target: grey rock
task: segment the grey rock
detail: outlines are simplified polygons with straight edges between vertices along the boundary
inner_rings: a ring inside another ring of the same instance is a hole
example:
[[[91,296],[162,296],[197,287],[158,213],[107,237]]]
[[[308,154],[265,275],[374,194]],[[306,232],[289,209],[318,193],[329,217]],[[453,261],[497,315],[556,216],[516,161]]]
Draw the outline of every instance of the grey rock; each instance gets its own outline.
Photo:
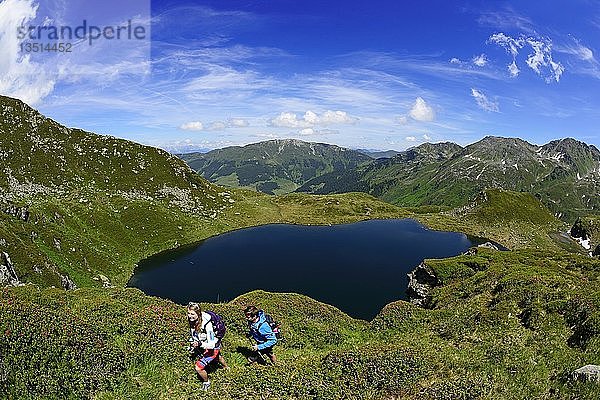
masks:
[[[432,269],[424,262],[423,262],[408,274],[409,283],[406,293],[410,302],[421,307],[427,307],[428,304],[431,298],[430,293],[433,287],[437,286],[440,284],[439,280]]]
[[[61,277],[61,283],[62,287],[66,290],[72,290],[77,289],[77,287],[73,281],[67,276],[69,275],[60,275]]]
[[[600,366],[596,365],[587,365],[574,371],[572,375],[573,380],[586,381],[591,381],[600,383]]]
[[[0,252],[0,286],[17,286],[21,284],[14,269],[13,265],[9,256],[7,252]]]
[[[108,288],[112,287],[112,285],[108,277],[105,276],[101,274],[100,273],[98,277],[101,282],[102,280],[103,288]]]
[[[18,207],[14,204],[10,204],[6,206],[5,205],[4,212],[7,214],[24,221],[27,222],[29,219],[30,214],[28,208],[24,206],[25,207]]]
[[[499,248],[497,246],[490,242],[486,242],[484,243],[479,245],[476,247],[486,248],[495,250],[499,250]]]
[[[571,229],[571,236],[574,238],[580,238],[584,240],[590,239],[589,238],[589,233],[584,226],[583,222],[582,222],[581,218],[578,218],[574,224]]]

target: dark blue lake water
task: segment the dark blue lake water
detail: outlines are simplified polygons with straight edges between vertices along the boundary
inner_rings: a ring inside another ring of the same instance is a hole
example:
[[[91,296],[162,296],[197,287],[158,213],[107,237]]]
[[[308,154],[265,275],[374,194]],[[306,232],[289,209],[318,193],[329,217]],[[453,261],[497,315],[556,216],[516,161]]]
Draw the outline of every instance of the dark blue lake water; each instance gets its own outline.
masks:
[[[350,224],[329,226],[268,225],[235,231],[220,235],[191,246],[162,253],[140,262],[128,285],[142,290],[147,294],[170,299],[180,304],[186,304],[190,301],[221,302],[228,301],[244,293],[257,289],[275,292],[297,292],[335,306],[354,317],[370,320],[388,303],[405,298],[407,283],[406,274],[426,258],[443,258],[457,255],[467,250],[473,243],[462,233],[430,231],[412,219],[399,220],[372,220]]]

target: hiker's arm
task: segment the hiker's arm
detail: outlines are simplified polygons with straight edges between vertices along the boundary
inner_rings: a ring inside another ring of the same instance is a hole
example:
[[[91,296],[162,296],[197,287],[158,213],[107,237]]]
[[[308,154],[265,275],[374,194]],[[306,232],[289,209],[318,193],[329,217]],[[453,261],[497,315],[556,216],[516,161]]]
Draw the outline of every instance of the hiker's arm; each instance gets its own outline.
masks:
[[[273,346],[277,343],[277,339],[275,334],[272,329],[267,323],[263,323],[259,330],[261,334],[265,339],[266,341],[257,345],[259,351]]]
[[[214,349],[218,341],[214,332],[214,330],[212,322],[208,322],[205,327],[206,336],[206,340],[202,342],[202,347],[207,350],[210,349]]]
[[[190,329],[190,335],[189,342],[192,347],[195,348],[199,345],[199,342],[197,336],[195,335],[195,331],[192,327],[192,329]]]

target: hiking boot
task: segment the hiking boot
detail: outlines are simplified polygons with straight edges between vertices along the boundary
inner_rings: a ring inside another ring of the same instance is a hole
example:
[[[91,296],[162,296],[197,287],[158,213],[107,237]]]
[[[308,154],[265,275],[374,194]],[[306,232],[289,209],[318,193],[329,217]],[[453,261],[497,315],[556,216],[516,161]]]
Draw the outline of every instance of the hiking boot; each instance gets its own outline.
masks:
[[[211,385],[211,382],[209,381],[205,382],[203,382],[202,386],[202,390],[204,391],[208,391]]]
[[[249,356],[248,358],[247,356],[248,365],[251,365],[257,362],[258,361],[258,357],[256,356]]]

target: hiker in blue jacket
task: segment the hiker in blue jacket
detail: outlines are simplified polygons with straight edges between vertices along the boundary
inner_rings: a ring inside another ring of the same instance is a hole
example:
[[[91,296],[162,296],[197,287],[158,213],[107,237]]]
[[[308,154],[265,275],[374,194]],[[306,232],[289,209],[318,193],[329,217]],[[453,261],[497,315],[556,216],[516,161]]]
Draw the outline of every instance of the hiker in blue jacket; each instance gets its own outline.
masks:
[[[255,352],[255,355],[248,357],[248,362],[253,363],[264,358],[265,354],[274,365],[276,361],[276,357],[273,352],[273,348],[277,343],[276,333],[271,325],[267,320],[266,314],[261,310],[254,306],[248,306],[244,311],[246,319],[248,323],[249,331],[249,336],[258,343],[252,346],[252,351]]]

